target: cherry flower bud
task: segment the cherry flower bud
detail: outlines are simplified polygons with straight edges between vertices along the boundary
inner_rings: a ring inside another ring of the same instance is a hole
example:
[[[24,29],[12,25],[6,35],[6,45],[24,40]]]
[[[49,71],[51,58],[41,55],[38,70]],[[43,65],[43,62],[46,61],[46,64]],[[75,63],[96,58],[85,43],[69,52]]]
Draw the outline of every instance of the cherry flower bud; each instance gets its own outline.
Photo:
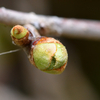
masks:
[[[36,67],[42,71],[53,74],[59,74],[63,72],[66,66],[68,58],[68,54],[66,49],[64,45],[60,42],[57,40],[53,38],[47,37],[40,37],[42,38],[38,38],[35,42],[34,40],[33,45],[31,49],[30,58],[29,58],[31,63],[36,66]]]

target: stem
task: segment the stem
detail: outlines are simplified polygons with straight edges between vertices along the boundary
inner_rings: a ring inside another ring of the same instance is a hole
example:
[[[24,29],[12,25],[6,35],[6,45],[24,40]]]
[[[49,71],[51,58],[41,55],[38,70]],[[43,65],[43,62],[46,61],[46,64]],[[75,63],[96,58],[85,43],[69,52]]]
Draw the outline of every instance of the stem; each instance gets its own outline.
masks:
[[[28,39],[34,42],[38,37],[41,37],[39,33],[38,32],[35,27],[29,24],[24,25],[25,28],[30,32],[31,32],[32,35],[29,36]],[[30,44],[28,45],[23,47],[23,49],[27,55],[28,56],[29,56],[31,47],[32,47],[32,44]],[[31,41],[31,43],[32,43],[32,42]]]
[[[34,25],[38,30],[41,35],[45,35],[60,36],[65,36],[71,38],[69,37],[74,38],[81,38],[88,39],[99,40],[100,38],[100,21],[84,20],[72,19],[56,17],[57,16],[50,16],[38,15],[34,13],[28,13],[20,12],[12,10],[7,9],[2,7],[1,9],[0,7],[0,23],[8,24],[9,25],[13,25],[20,24],[22,25],[30,23]]]
[[[40,37],[40,35],[34,26],[29,24],[27,24],[23,26],[32,33],[33,37],[30,36],[29,38],[31,39],[32,37],[32,40],[37,39],[35,38]]]

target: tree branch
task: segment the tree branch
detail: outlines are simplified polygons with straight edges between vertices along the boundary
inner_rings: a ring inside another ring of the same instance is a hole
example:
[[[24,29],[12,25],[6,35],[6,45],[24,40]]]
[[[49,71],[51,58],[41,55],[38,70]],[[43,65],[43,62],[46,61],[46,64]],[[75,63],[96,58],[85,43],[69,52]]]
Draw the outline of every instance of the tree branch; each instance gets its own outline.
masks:
[[[58,36],[65,36],[69,38],[71,37],[72,38],[79,38],[90,39],[99,40],[100,38],[100,21],[84,20],[72,19],[62,18],[54,16],[50,16],[38,15],[34,13],[28,13],[20,12],[12,10],[7,9],[3,7],[1,8],[0,9],[0,23],[8,24],[9,25],[13,25],[20,24],[22,25],[27,24],[31,24],[35,26],[38,30],[41,35]]]

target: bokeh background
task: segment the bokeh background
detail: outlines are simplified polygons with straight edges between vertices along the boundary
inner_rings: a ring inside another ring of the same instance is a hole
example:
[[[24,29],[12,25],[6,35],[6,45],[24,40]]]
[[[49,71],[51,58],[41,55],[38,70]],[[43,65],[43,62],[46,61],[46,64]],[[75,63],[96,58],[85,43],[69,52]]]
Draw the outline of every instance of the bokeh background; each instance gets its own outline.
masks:
[[[26,55],[23,51],[15,52],[17,53],[8,54],[0,56],[0,100],[100,100],[100,41],[91,40],[79,39],[70,38],[58,37],[54,37],[60,40],[66,47],[68,51],[69,55],[69,59],[68,64],[65,71],[62,74],[58,75],[53,75],[42,72],[30,64]],[[0,0],[0,7],[4,7],[15,10],[26,12],[32,12],[32,11],[38,14],[48,15],[55,16],[70,18],[84,19],[99,20],[100,20],[100,0],[85,0],[34,0]],[[10,50],[20,48],[14,45],[13,46],[10,35],[10,30],[12,26],[8,26],[0,23],[0,52],[8,51]]]

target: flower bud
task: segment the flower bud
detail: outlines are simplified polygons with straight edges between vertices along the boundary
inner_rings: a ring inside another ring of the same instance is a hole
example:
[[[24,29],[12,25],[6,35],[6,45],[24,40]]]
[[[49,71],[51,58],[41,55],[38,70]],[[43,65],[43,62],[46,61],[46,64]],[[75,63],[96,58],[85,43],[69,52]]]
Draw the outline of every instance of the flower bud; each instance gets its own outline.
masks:
[[[30,58],[29,58],[31,63],[36,66],[36,67],[42,71],[53,74],[59,74],[63,72],[66,66],[68,58],[68,54],[66,49],[64,45],[60,42],[59,41],[54,39],[55,38],[44,37],[40,37],[42,38],[38,38],[35,42],[34,40],[33,45],[31,49]]]
[[[29,31],[25,28],[23,26],[17,25],[13,27],[11,31],[11,35],[12,39],[14,42],[16,44],[20,46],[21,46],[25,45],[29,43],[28,37],[29,35]]]

